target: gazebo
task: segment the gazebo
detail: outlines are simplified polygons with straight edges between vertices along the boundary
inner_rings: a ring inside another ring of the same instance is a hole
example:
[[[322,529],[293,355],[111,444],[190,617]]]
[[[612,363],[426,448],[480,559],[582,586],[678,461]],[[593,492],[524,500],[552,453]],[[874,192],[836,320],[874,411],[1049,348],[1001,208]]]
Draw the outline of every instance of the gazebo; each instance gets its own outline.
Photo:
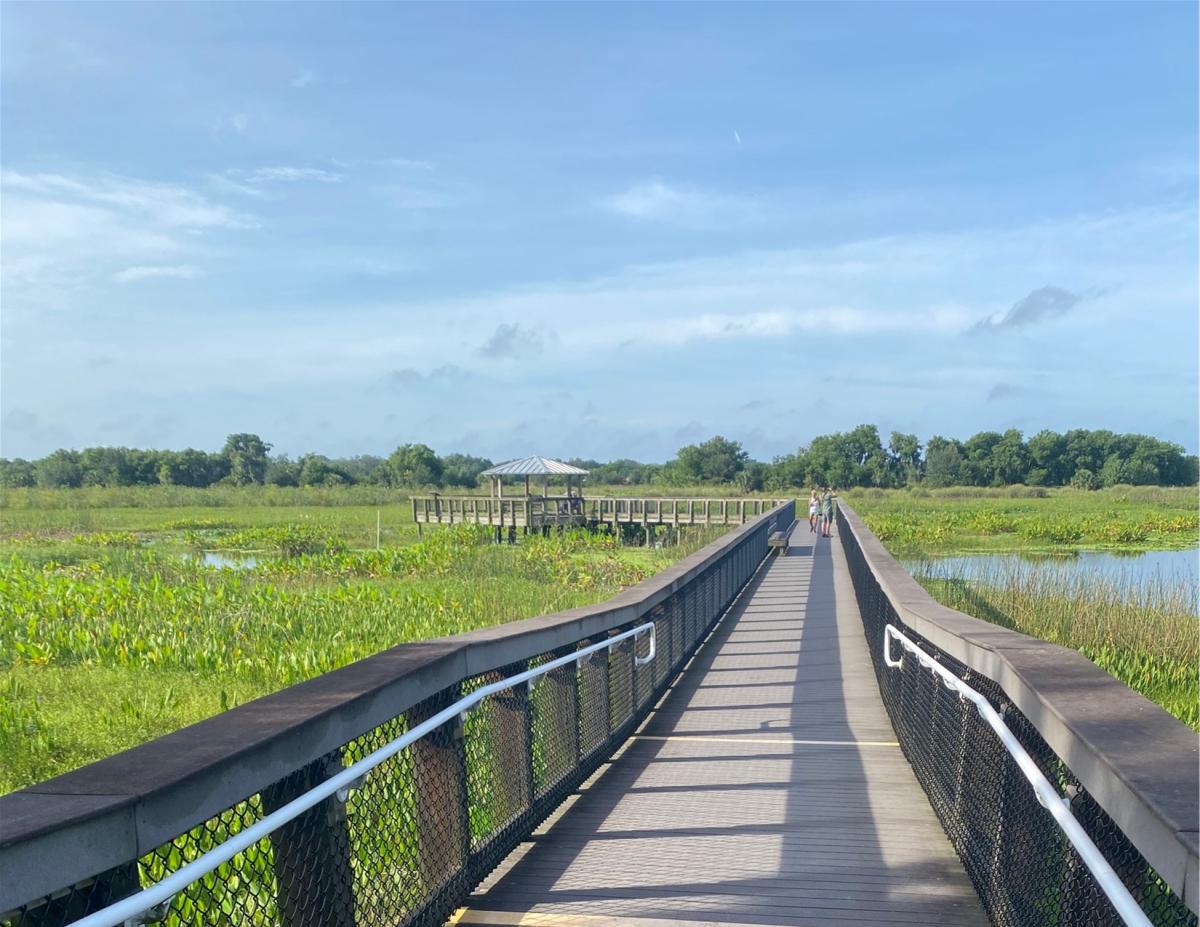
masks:
[[[541,477],[542,487],[542,498],[552,498],[549,493],[550,477],[564,477],[566,484],[566,499],[583,498],[582,481],[589,471],[567,464],[555,459],[538,456],[531,456],[525,458],[509,461],[484,471],[481,475],[490,478],[492,497],[503,499],[503,481],[505,477],[524,477],[525,497],[532,497],[530,482],[532,477]]]

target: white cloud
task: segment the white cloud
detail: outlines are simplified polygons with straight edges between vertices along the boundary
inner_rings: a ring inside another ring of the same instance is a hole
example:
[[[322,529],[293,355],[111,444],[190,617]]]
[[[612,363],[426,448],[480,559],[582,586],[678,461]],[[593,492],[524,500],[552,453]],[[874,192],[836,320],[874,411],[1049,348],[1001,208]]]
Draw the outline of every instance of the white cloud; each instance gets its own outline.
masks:
[[[183,185],[106,174],[78,175],[5,171],[0,176],[5,208],[0,218],[4,291],[10,309],[40,309],[68,304],[74,291],[106,281],[129,282],[119,275],[130,269],[165,266],[196,268],[179,257],[201,255],[210,236],[220,232],[250,229],[257,225],[255,218],[216,202]]]
[[[709,313],[689,318],[676,318],[644,323],[635,331],[622,331],[623,340],[646,344],[680,345],[695,341],[762,340],[804,334],[851,336],[884,333],[913,333],[954,334],[965,330],[975,317],[970,311],[951,307],[931,307],[905,312],[882,312],[865,309],[830,307],[758,311],[742,313]]]
[[[234,130],[240,134],[246,134],[248,130],[250,121],[248,114],[240,112],[232,115],[229,119],[229,123]]]
[[[83,178],[60,174],[5,171],[0,174],[0,184],[4,189],[34,196],[46,202],[89,204],[129,216],[137,216],[163,227],[187,229],[203,229],[217,227],[244,228],[256,225],[253,219],[227,207],[215,203],[187,188],[179,185],[106,174]]]
[[[231,170],[226,172],[227,176],[249,184],[286,183],[309,181],[324,183],[340,183],[344,179],[342,175],[316,168],[284,166],[258,168],[252,171]]]
[[[271,193],[269,188],[275,185],[308,182],[327,184],[338,184],[344,181],[344,175],[318,168],[289,166],[269,166],[251,170],[239,169],[229,169],[217,174],[211,174],[207,177],[215,188],[261,199],[275,198],[276,194]]]
[[[195,279],[203,275],[198,269],[190,265],[142,265],[129,267],[114,274],[113,279],[118,282],[125,283],[156,278]]]
[[[23,347],[6,358],[10,400],[87,435],[98,409],[147,406],[135,385],[149,381],[192,421],[211,420],[218,429],[253,404],[262,428],[280,443],[337,440],[287,426],[286,415],[313,421],[307,403],[327,403],[345,434],[370,434],[384,410],[433,446],[499,453],[506,443],[565,447],[565,453],[658,454],[651,438],[695,418],[711,432],[751,427],[747,411],[726,419],[720,411],[765,396],[821,413],[780,418],[773,440],[795,447],[796,429],[831,430],[869,421],[923,433],[968,433],[981,427],[979,408],[995,383],[1045,383],[1047,401],[1035,411],[1036,426],[1123,425],[1129,390],[1108,373],[1114,348],[1129,366],[1160,366],[1189,373],[1194,391],[1195,357],[1179,359],[1195,326],[1194,211],[1149,210],[1015,226],[859,240],[833,246],[756,251],[623,268],[578,283],[544,282],[457,299],[397,298],[370,304],[347,302],[317,312],[299,302],[281,329],[278,314],[215,297],[210,310],[163,315],[148,305],[127,309],[119,325],[93,312],[30,320]],[[1064,350],[1037,325],[1004,339],[967,338],[960,334],[1049,278],[1114,287]],[[98,352],[122,357],[122,363],[91,373],[86,395],[67,383],[46,387],[39,374],[52,363],[83,365]],[[380,385],[434,382],[424,371],[455,364],[489,371],[485,384],[456,388],[388,391]],[[569,382],[581,408],[590,400],[602,410],[594,426],[562,415],[567,430],[558,430],[547,391]],[[104,276],[133,267],[204,266],[185,249],[112,265]],[[1180,386],[1174,382],[1136,396],[1143,407],[1170,409]],[[487,363],[475,353],[488,340],[499,354],[524,352],[524,361]],[[197,383],[237,382],[237,395],[223,396]],[[354,404],[373,386],[383,398],[377,406]],[[166,245],[182,249],[188,242],[166,231]],[[521,416],[529,417],[529,432],[512,437]],[[16,326],[5,333],[15,345],[23,332]],[[421,415],[442,421],[425,430]],[[1096,418],[1097,402],[1114,411]],[[546,340],[517,336],[545,331]]]
[[[606,198],[602,203],[608,210],[631,218],[655,221],[693,221],[712,211],[718,203],[714,198],[696,191],[669,186],[658,179],[637,184],[622,192]]]

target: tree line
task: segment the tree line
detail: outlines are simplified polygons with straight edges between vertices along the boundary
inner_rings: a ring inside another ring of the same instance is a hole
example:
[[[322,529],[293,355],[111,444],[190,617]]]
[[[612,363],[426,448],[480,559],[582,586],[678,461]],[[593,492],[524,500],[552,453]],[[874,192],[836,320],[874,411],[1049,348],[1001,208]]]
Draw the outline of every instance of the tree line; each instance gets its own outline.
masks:
[[[861,425],[851,431],[815,437],[808,446],[766,462],[753,460],[739,442],[720,436],[680,448],[675,458],[662,465],[622,459],[606,462],[576,458],[567,461],[590,470],[590,483],[677,486],[702,484],[729,485],[743,491],[786,490],[811,486],[863,487],[1036,485],[1094,489],[1118,484],[1184,486],[1198,483],[1198,459],[1179,446],[1149,436],[1100,430],[1042,431],[1026,440],[1020,431],[981,432],[964,441],[935,435],[923,444],[916,435],[892,432],[885,446],[875,425]],[[115,447],[58,450],[38,460],[0,458],[0,487],[48,487],[166,485],[201,487],[229,485],[326,486],[368,484],[401,487],[475,488],[491,459],[457,453],[442,456],[423,443],[402,444],[387,457],[368,455],[338,458],[312,453],[295,458],[270,454],[272,446],[256,434],[230,434],[220,452],[149,450]]]

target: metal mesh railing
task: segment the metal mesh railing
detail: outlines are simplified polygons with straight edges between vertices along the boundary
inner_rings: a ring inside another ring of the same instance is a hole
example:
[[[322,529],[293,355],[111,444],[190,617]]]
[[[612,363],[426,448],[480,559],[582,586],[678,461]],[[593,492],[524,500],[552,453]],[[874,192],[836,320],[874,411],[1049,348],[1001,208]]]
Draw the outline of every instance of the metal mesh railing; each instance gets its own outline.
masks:
[[[1017,762],[974,705],[914,658],[889,666],[884,656],[885,629],[890,624],[940,665],[986,698],[1048,781],[1069,804],[1070,811],[1153,925],[1197,925],[1197,916],[1171,890],[998,685],[936,647],[904,623],[873,574],[843,513],[839,513],[839,527],[883,701],[903,750],[968,873],[991,920],[1000,927],[1042,925],[1061,927],[1101,927],[1124,924],[1091,870],[1084,863],[1049,810],[1041,804]],[[900,657],[899,644],[892,643],[894,657]]]
[[[628,737],[763,560],[774,518],[749,531],[724,554],[663,599],[607,633],[460,681],[201,823],[148,854],[0,915],[1,927],[60,927],[89,917],[88,924],[159,923],[178,927],[206,925],[304,927],[441,924],[499,862]],[[321,786],[474,692],[574,654],[596,643],[600,649],[547,670],[533,682],[489,692],[464,714],[457,713],[351,782],[241,850],[158,905],[127,920],[112,921],[106,907],[164,882],[169,876]],[[608,646],[609,638],[628,635]]]

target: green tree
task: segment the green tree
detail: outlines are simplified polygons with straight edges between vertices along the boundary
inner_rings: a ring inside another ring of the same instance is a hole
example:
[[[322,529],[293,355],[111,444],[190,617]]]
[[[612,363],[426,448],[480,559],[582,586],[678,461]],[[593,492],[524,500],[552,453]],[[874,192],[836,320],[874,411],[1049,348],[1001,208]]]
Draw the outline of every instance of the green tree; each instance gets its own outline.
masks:
[[[1069,480],[1076,470],[1083,468],[1098,474],[1112,451],[1110,446],[1115,435],[1108,431],[1091,431],[1084,429],[1073,429],[1063,435],[1064,448],[1063,453],[1064,480]]]
[[[264,484],[269,459],[268,455],[271,445],[266,443],[257,435],[247,433],[229,434],[222,451],[229,464],[229,478],[235,485]]]
[[[956,440],[934,435],[928,442],[926,447],[924,481],[931,487],[945,487],[960,484],[962,479],[963,457],[960,443]]]
[[[1005,486],[1025,482],[1032,462],[1019,430],[1009,428],[992,448],[991,457],[992,480]]]
[[[808,485],[808,470],[807,449],[801,448],[795,453],[776,457],[770,465],[766,483],[770,489],[785,489],[796,488]]]
[[[121,486],[134,485],[137,481],[137,470],[131,465],[129,449],[120,447],[90,447],[83,450],[78,457],[82,475],[82,484],[86,486]]]
[[[327,457],[317,454],[306,454],[300,458],[298,462],[299,467],[298,480],[300,486],[325,486],[348,485],[354,481],[344,470],[337,466]]]
[[[1031,462],[1030,474],[1026,477],[1026,482],[1036,485],[1056,486],[1065,484],[1071,476],[1065,460],[1066,443],[1063,436],[1051,430],[1043,430],[1029,439],[1027,449]],[[1033,473],[1040,470],[1039,476],[1035,479]]]
[[[418,443],[401,445],[388,458],[391,485],[400,486],[417,486],[440,485],[443,473],[443,464],[434,451],[425,444]]]
[[[487,458],[455,453],[448,455],[442,459],[442,480],[446,485],[467,488],[473,488],[478,485],[479,475],[494,464]]]
[[[768,474],[768,466],[762,462],[749,460],[744,465],[740,472],[736,476],[734,482],[738,489],[743,492],[761,492],[765,487]]]
[[[1093,474],[1089,467],[1078,467],[1072,477],[1071,486],[1076,485],[1075,476],[1082,472],[1090,473],[1100,486],[1112,486],[1124,482],[1124,462],[1119,454],[1113,453],[1107,457],[1097,474]]]
[[[1000,481],[996,475],[992,455],[993,450],[1002,439],[1002,435],[996,432],[980,432],[968,439],[962,446],[964,458],[961,475],[963,481],[978,486],[999,485]]]
[[[286,454],[271,456],[265,475],[265,482],[269,485],[295,487],[300,485],[300,463],[289,458]]]
[[[856,481],[853,485],[885,487],[893,484],[892,467],[891,459],[884,449],[876,426],[864,424],[858,426],[848,433],[838,436],[840,445],[852,461],[857,471]],[[844,483],[836,483],[833,485],[851,485]]]
[[[176,452],[163,452],[160,456],[157,471],[158,481],[163,484],[194,487],[204,487],[212,485],[228,475],[229,465],[227,458],[222,455],[209,453],[191,448]]]
[[[79,452],[63,449],[59,449],[35,463],[36,485],[45,488],[74,488],[82,485],[83,475]]]
[[[729,440],[721,436],[716,436],[700,444],[685,446],[679,450],[675,463],[678,478],[685,482],[724,483],[732,482],[745,465],[749,455],[742,449],[740,442]]]
[[[1089,469],[1085,468],[1078,468],[1073,474],[1070,480],[1070,485],[1075,488],[1086,490],[1094,490],[1099,489],[1101,485],[1101,481],[1099,477]]]
[[[913,434],[906,434],[893,431],[890,437],[888,447],[891,457],[890,461],[895,483],[899,485],[912,485],[920,479],[922,462],[921,455],[921,447],[918,437]]]
[[[566,462],[589,470],[589,482],[598,485],[634,485],[647,483],[651,480],[656,468],[652,465],[644,464],[632,459],[623,458],[605,463],[592,460],[572,459]]]
[[[0,459],[0,487],[8,488],[33,487],[37,484],[36,467],[32,462],[21,458],[13,459]]]
[[[375,455],[358,455],[347,458],[336,458],[331,460],[332,465],[345,474],[355,483],[369,483],[380,482],[379,477],[382,471],[386,469],[386,459]]]

